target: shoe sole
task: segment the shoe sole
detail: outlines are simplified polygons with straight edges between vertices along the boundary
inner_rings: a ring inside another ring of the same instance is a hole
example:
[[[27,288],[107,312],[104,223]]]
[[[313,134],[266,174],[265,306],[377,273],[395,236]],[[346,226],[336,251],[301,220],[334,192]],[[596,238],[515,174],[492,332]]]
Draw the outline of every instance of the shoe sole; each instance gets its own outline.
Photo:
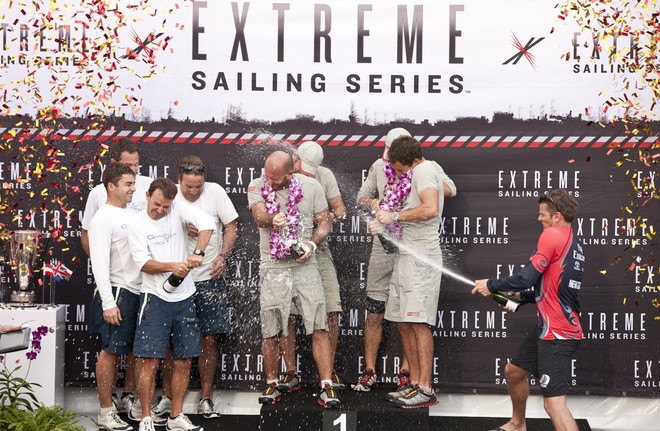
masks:
[[[327,409],[337,409],[341,408],[341,402],[339,401],[334,401],[326,403],[319,399],[317,403]]]
[[[375,383],[367,387],[359,384],[353,386],[352,389],[356,392],[370,392],[372,388],[377,388],[377,384]]]
[[[259,398],[258,402],[261,404],[268,405],[273,405],[280,401],[281,400],[281,396],[274,398]]]
[[[400,407],[406,409],[413,409],[417,408],[430,407],[438,404],[440,402],[436,400],[437,401],[431,401],[424,403],[412,405],[404,405],[394,403],[398,407]]]
[[[285,386],[279,386],[278,389],[281,392],[290,393],[301,389],[301,385],[300,384],[290,388],[289,388]]]
[[[206,419],[210,419],[219,418],[221,415],[219,413],[215,412],[211,413],[197,413],[200,414]]]

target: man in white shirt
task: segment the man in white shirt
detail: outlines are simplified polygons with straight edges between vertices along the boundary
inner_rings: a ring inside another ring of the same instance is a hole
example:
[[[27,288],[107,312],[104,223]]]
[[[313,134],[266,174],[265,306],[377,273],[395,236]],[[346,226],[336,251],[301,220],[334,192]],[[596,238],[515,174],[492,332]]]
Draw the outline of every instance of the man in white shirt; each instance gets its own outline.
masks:
[[[211,397],[218,361],[218,355],[216,335],[225,334],[230,331],[229,312],[227,302],[227,294],[224,276],[228,259],[233,249],[237,235],[237,225],[238,213],[223,187],[216,183],[205,181],[206,168],[201,158],[190,154],[180,160],[178,170],[178,193],[175,201],[184,201],[204,211],[213,217],[216,228],[206,249],[202,265],[191,272],[196,289],[194,298],[202,336],[202,354],[199,358],[198,363],[200,378],[200,400],[198,406],[198,414],[202,414],[205,418],[214,418],[220,416],[215,410]],[[194,251],[199,231],[195,225],[188,225],[188,242],[190,253]]]
[[[109,147],[110,163],[117,162],[128,165],[135,174],[135,192],[132,199],[126,206],[136,212],[146,209],[145,195],[153,178],[138,175],[139,167],[139,153],[137,144],[129,138],[121,138]],[[86,254],[90,256],[89,241],[89,226],[98,209],[107,202],[107,191],[103,184],[99,184],[92,189],[88,196],[81,224],[81,244]],[[123,393],[120,401],[113,393],[113,401],[121,412],[130,410],[134,400],[133,392],[135,379],[134,366],[134,358],[131,351],[126,358],[126,364]]]
[[[201,355],[201,338],[194,300],[195,286],[188,272],[202,264],[203,256],[215,226],[214,219],[203,211],[184,202],[174,202],[177,192],[176,186],[170,179],[158,178],[152,182],[147,194],[147,209],[136,216],[131,224],[129,238],[133,259],[142,272],[141,298],[134,347],[134,353],[137,358],[138,378],[138,396],[142,410],[142,418],[139,431],[154,431],[154,425],[149,407],[154,393],[155,374],[161,359],[165,358],[170,345],[174,361],[172,384],[172,407],[167,423],[167,430],[203,431],[201,427],[195,426],[182,412],[183,398],[188,387],[192,358]],[[194,252],[189,255],[187,233],[183,226],[192,224],[198,228],[198,236]]]
[[[107,201],[98,210],[89,225],[92,268],[97,286],[90,311],[91,318],[90,326],[101,334],[102,347],[96,366],[96,376],[100,406],[97,422],[100,428],[111,431],[133,431],[132,427],[121,419],[114,410],[112,400],[113,390],[117,375],[117,368],[119,357],[132,351],[140,293],[141,275],[131,256],[128,240],[129,220],[136,215],[135,211],[127,207],[135,191],[135,174],[129,166],[121,163],[110,163],[103,174],[103,186],[107,191]]]

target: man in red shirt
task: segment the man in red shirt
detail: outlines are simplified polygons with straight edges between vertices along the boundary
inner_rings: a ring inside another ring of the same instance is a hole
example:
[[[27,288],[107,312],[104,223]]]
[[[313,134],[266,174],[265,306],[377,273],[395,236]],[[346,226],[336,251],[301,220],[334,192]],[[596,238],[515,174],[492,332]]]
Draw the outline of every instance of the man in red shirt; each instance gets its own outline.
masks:
[[[508,292],[520,298],[522,303],[537,303],[538,324],[522,344],[513,359],[505,366],[505,374],[512,403],[512,416],[509,422],[501,426],[498,430],[511,431],[526,431],[525,412],[529,391],[528,376],[529,372],[539,379],[544,399],[544,407],[551,419],[556,430],[578,431],[578,427],[566,403],[572,358],[582,339],[582,329],[579,316],[580,310],[578,296],[584,271],[584,254],[579,240],[572,231],[571,223],[575,216],[578,204],[576,200],[564,190],[552,190],[539,198],[539,219],[544,229],[539,238],[536,250],[525,267],[512,276],[497,280],[477,280],[471,293],[489,296],[498,291]]]

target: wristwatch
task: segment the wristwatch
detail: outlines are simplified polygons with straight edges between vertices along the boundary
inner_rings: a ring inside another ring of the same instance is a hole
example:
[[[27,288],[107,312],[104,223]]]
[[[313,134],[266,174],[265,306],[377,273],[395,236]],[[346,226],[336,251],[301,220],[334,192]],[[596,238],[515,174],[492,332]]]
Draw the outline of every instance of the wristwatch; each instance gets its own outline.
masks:
[[[399,218],[399,214],[398,212],[394,212],[393,214],[392,212],[392,218],[393,222],[398,222]]]
[[[199,249],[195,249],[193,252],[194,255],[196,255],[204,257],[205,255],[204,251],[203,251]]]

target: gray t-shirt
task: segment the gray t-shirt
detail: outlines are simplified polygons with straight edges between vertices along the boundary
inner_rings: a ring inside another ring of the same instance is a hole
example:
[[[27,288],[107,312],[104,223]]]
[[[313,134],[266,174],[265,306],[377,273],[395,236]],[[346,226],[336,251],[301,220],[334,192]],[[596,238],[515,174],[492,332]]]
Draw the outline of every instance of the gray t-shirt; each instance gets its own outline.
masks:
[[[327,201],[320,183],[314,179],[300,174],[293,174],[301,183],[303,197],[298,204],[299,214],[298,240],[303,241],[309,241],[313,235],[314,227],[314,217],[328,209]],[[278,260],[270,257],[270,236],[271,228],[263,228],[259,227],[260,239],[260,255],[262,267],[291,267],[300,265],[292,258]],[[252,180],[248,188],[248,203],[250,210],[256,203],[266,203],[260,192],[265,182],[259,177]],[[288,186],[276,191],[276,200],[280,206],[280,212],[286,214],[286,205],[289,194]],[[314,255],[305,264],[315,262]]]
[[[411,191],[405,201],[404,210],[418,207],[421,203],[419,196],[421,193],[429,189],[434,190],[438,193],[439,205],[439,211],[438,216],[427,220],[416,222],[402,222],[403,228],[402,244],[405,246],[400,249],[400,254],[410,254],[411,252],[440,253],[439,232],[444,202],[443,181],[440,173],[436,166],[435,162],[429,161],[424,161],[415,167],[413,171]]]

